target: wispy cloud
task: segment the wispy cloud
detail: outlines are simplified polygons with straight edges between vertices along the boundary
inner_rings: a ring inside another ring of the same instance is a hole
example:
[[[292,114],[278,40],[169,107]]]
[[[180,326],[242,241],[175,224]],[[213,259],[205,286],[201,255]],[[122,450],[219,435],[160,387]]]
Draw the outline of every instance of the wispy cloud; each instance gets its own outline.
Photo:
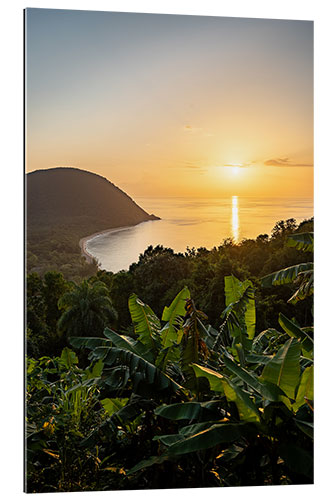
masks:
[[[250,161],[252,162],[234,163],[223,163],[215,165],[211,165],[218,168],[227,168],[236,167],[245,168],[249,167],[255,163],[256,162]]]
[[[228,164],[226,163],[220,166],[225,167],[243,167],[241,168],[248,166],[248,164],[240,164],[236,163]]]
[[[264,161],[264,165],[268,166],[287,167],[313,167],[313,163],[296,162],[292,161],[287,157],[283,157],[285,158],[275,158]]]
[[[199,132],[201,132],[203,129],[199,127],[193,127],[192,125],[186,124],[188,125],[184,125],[183,130],[187,133],[191,133],[191,134]]]
[[[189,169],[197,172],[198,173],[202,173],[207,171],[206,165],[205,165],[203,161],[199,160],[194,160],[192,161],[186,160],[179,163],[175,163],[168,168],[174,168]]]
[[[185,161],[184,163],[184,167],[187,168],[194,169],[198,169],[202,168],[202,166],[199,162],[191,161]]]

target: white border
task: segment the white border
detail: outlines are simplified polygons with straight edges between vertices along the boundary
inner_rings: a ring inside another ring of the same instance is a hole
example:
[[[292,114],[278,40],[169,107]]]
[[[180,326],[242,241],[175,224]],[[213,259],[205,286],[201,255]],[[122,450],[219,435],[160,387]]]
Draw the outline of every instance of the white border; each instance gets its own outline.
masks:
[[[315,20],[315,161],[316,289],[315,307],[316,327],[316,461],[315,486],[243,488],[198,490],[171,490],[67,494],[71,498],[96,498],[111,495],[122,499],[151,497],[189,497],[207,494],[212,498],[220,498],[222,494],[228,499],[241,498],[244,494],[248,499],[269,496],[273,499],[282,496],[291,498],[298,494],[306,499],[315,496],[326,498],[331,490],[332,406],[330,366],[332,362],[332,322],[329,313],[332,308],[332,237],[331,222],[333,212],[330,207],[332,196],[332,114],[332,20],[330,2],[325,0],[281,0],[272,3],[265,0],[202,1],[192,0],[96,0],[20,1],[7,1],[1,8],[0,43],[1,51],[1,119],[2,157],[0,209],[2,217],[1,272],[1,410],[1,491],[9,498],[21,497],[23,484],[22,423],[23,399],[23,347],[22,336],[23,314],[23,236],[22,103],[23,8],[28,7],[183,14],[311,20]],[[40,493],[38,498],[46,496]]]

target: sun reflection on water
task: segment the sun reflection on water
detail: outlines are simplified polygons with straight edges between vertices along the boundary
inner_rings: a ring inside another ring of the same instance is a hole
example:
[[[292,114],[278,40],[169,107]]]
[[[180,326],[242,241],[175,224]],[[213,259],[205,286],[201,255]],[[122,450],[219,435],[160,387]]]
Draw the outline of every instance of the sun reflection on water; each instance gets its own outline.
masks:
[[[238,196],[232,196],[232,205],[231,224],[232,236],[236,244],[239,240],[239,213],[238,200]]]

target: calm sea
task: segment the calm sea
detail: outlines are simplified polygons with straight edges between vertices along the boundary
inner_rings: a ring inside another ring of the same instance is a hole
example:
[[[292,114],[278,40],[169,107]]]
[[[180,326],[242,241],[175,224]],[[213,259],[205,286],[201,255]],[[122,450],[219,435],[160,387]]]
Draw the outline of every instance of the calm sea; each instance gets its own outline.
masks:
[[[166,198],[136,198],[136,202],[146,211],[162,218],[158,221],[149,221],[130,228],[122,229],[96,236],[87,242],[87,250],[98,260],[101,269],[116,272],[129,267],[149,245],[161,245],[172,248],[178,252],[183,252],[188,247],[205,247],[209,249],[222,243],[225,238],[232,237],[237,243],[244,238],[254,238],[261,234],[270,234],[273,227],[278,220],[294,218],[299,222],[313,216],[313,198],[290,199],[286,198],[264,198],[258,199],[233,196],[228,198],[212,199]]]

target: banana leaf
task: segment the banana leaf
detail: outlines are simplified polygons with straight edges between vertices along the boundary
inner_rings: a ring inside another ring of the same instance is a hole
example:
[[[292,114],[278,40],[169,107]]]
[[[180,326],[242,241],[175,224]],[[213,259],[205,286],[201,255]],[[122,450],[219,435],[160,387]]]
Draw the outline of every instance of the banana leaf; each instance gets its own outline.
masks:
[[[128,367],[130,372],[130,376],[133,381],[138,376],[146,384],[153,386],[157,390],[163,390],[168,389],[174,392],[184,389],[181,386],[160,370],[154,365],[136,354],[127,350],[114,347],[101,347],[97,347],[93,352],[95,358],[103,360],[104,364],[108,365],[113,365],[117,361]]]
[[[85,348],[92,350],[96,348],[96,347],[105,346],[112,346],[112,344],[109,340],[105,338],[93,337],[70,337],[69,340],[70,344],[74,347],[78,349]]]
[[[295,391],[298,385],[300,373],[300,357],[301,347],[299,342],[295,338],[291,338],[282,346],[270,361],[270,362],[265,365],[260,380],[264,382],[268,382],[277,385],[290,399],[295,399]]]
[[[288,267],[265,276],[261,280],[261,287],[267,287],[285,284],[289,284],[294,282],[298,275],[306,271],[313,270],[313,262],[303,263]]]
[[[61,355],[60,359],[67,368],[70,368],[78,363],[78,358],[75,353],[75,352],[66,347],[62,350]]]
[[[270,401],[279,401],[281,395],[285,394],[275,385],[263,382],[260,382],[259,378],[254,374],[249,372],[245,369],[238,365],[230,359],[224,357],[224,361],[225,365],[231,372],[242,380],[246,384],[257,392],[261,397]]]
[[[207,401],[203,403],[194,401],[189,401],[191,402],[177,403],[169,405],[163,405],[155,409],[155,414],[171,420],[181,420],[186,419],[191,420],[200,418],[202,416],[209,416],[213,417],[216,410],[219,407],[220,403],[219,401]]]
[[[299,287],[296,291],[288,301],[290,303],[295,304],[299,301],[304,299],[310,296],[314,293],[314,274],[313,270],[307,270],[309,271],[304,271],[299,274],[296,281]]]
[[[186,315],[185,305],[186,299],[190,298],[190,293],[187,287],[184,287],[177,295],[169,307],[165,307],[163,311],[162,317],[162,321],[168,322],[166,326],[162,329],[161,333],[162,341],[162,346],[167,347],[171,346],[174,342],[178,342],[178,332],[179,328],[175,328],[180,326],[179,318]]]
[[[288,236],[287,243],[288,246],[296,248],[297,250],[301,250],[306,252],[313,251],[314,249],[314,239],[313,232],[309,232],[307,233],[298,233]]]
[[[125,406],[128,401],[128,398],[106,398],[100,401],[106,411],[111,416]]]
[[[223,393],[227,397],[228,401],[232,401],[236,404],[240,418],[245,421],[258,423],[260,420],[260,415],[255,405],[246,392],[235,384],[225,376],[218,373],[210,369],[194,364],[192,366],[197,377],[200,376],[206,377],[210,384],[211,391],[212,390]]]
[[[291,337],[297,338],[298,340],[302,342],[302,347],[308,352],[312,352],[314,347],[313,339],[306,330],[306,329],[298,327],[298,326],[281,313],[279,313],[279,317],[278,319],[279,323],[286,333]]]
[[[196,377],[205,377],[208,381],[210,385],[211,390],[217,392],[224,394],[224,388],[222,383],[223,377],[222,375],[215,371],[209,368],[200,366],[200,365],[193,363],[191,366],[193,367]]]
[[[294,420],[297,426],[304,434],[312,439],[314,438],[314,426],[312,422],[301,421],[301,420],[295,418]]]
[[[130,351],[137,355],[142,357],[150,362],[154,362],[154,357],[152,352],[149,347],[145,345],[139,341],[137,341],[132,338],[128,336],[119,334],[108,328],[104,328],[104,334],[108,339],[112,341],[113,346]]]
[[[248,337],[251,339],[254,337],[255,331],[255,325],[256,321],[255,308],[254,291],[253,286],[251,281],[249,280],[242,282],[233,276],[225,276],[224,280],[225,284],[225,301],[227,307],[232,304],[238,303],[241,299],[245,299],[245,307],[244,318]]]
[[[238,411],[240,420],[247,422],[260,423],[260,415],[258,410],[248,393],[239,387],[230,380],[224,377],[223,383],[224,391],[226,397],[228,401],[232,401],[236,404]]]
[[[304,404],[306,403],[306,400],[313,401],[314,397],[314,390],[313,373],[314,369],[313,365],[308,367],[303,371],[297,393],[296,400],[292,407],[295,412]]]
[[[150,457],[149,459],[140,462],[127,472],[129,476],[142,469],[155,464],[159,464],[167,460],[171,460],[176,456],[199,451],[211,448],[221,443],[229,442],[233,442],[243,436],[246,428],[244,424],[219,423],[221,424],[212,424],[209,428],[180,440],[173,438],[170,439],[170,443],[174,441],[161,456]],[[164,442],[167,443],[166,436],[163,436]]]
[[[131,294],[128,301],[129,310],[134,326],[135,333],[138,335],[138,340],[143,344],[151,348],[155,352],[156,352],[160,342],[160,332],[161,326],[158,318],[149,306],[143,303],[135,294]]]

